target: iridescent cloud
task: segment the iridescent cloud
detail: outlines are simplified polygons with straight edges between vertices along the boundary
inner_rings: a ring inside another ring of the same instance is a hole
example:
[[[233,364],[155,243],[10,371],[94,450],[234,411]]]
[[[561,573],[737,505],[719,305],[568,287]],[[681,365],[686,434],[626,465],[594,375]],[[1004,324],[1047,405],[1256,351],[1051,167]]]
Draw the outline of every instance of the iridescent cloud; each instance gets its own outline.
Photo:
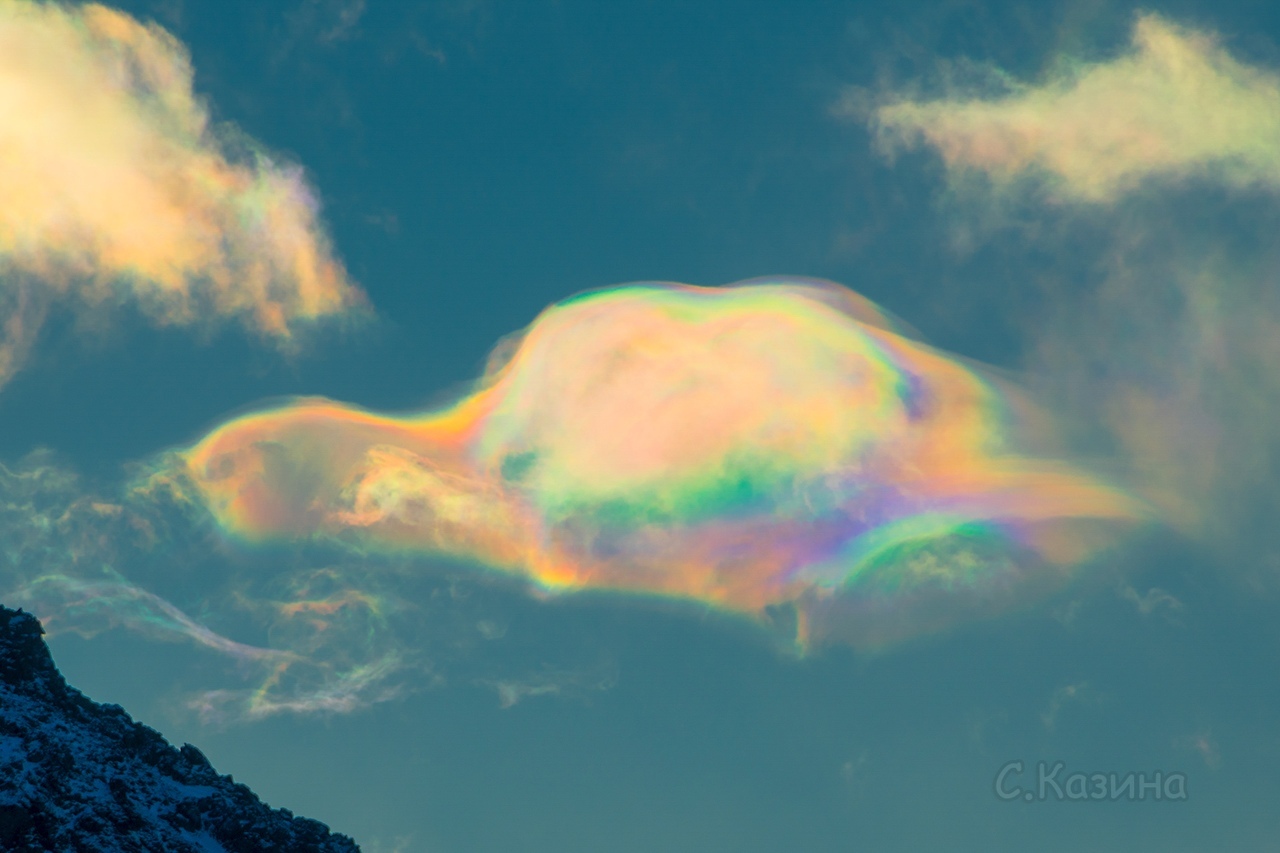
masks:
[[[245,136],[213,129],[206,108],[192,90],[192,68],[184,47],[165,31],[103,6],[0,0],[0,238],[0,384],[17,371],[49,308],[59,302],[94,312],[128,301],[159,324],[194,324],[214,317],[239,319],[260,334],[288,343],[303,322],[343,312],[363,302],[336,258],[317,219],[317,204],[298,168],[276,162]]]
[[[793,613],[799,644],[835,636],[870,644],[944,624],[969,609],[1010,602],[1060,580],[1101,541],[1099,530],[1144,515],[1135,499],[1063,462],[1026,453],[1022,442],[1036,432],[1026,407],[979,372],[903,334],[874,306],[844,288],[821,282],[775,279],[719,288],[659,284],[630,286],[587,294],[548,308],[525,332],[499,345],[475,391],[449,408],[398,418],[318,399],[305,399],[233,420],[160,466],[140,489],[165,488],[207,509],[227,532],[255,541],[317,537],[341,540],[359,548],[462,556],[526,580],[543,591],[613,590],[689,600],[749,615]]]
[[[1269,539],[1277,506],[1272,474],[1280,460],[1280,381],[1275,366],[1280,356],[1276,191],[1280,191],[1280,71],[1234,58],[1214,36],[1147,14],[1137,18],[1129,51],[1099,63],[1058,56],[1047,65],[1055,70],[1037,83],[1016,83],[990,98],[956,94],[937,100],[893,99],[873,113],[873,124],[888,148],[921,143],[939,152],[957,192],[953,209],[983,224],[1011,197],[1035,203],[1016,206],[1017,221],[1053,224],[1033,229],[1041,256],[1059,256],[1064,267],[1077,263],[1082,244],[1097,253],[1092,267],[1072,285],[1045,294],[1047,307],[1027,330],[1030,369],[1040,386],[1095,433],[1096,444],[1111,446],[1131,486],[1159,508],[1163,520],[1199,537],[1213,540],[1216,552],[1241,551],[1231,563],[1260,564],[1258,543]],[[1042,187],[1044,194],[1010,195],[1008,189]]]
[[[254,720],[274,714],[348,711],[404,693],[406,680],[419,687],[431,680],[403,625],[388,625],[398,606],[395,597],[381,591],[381,585],[337,568],[256,572],[252,583],[240,580],[224,559],[214,571],[174,572],[174,566],[198,566],[208,542],[182,542],[183,534],[169,527],[154,503],[117,502],[94,495],[71,471],[46,452],[36,452],[12,468],[0,464],[0,599],[38,614],[51,635],[77,634],[88,639],[119,627],[156,641],[191,643],[233,663],[232,686],[200,690],[188,703],[207,722]],[[240,642],[212,628],[208,620],[265,641],[264,645]],[[186,610],[163,595],[178,595]]]
[[[1008,90],[990,97],[950,96],[936,100],[899,99],[881,106],[874,115],[882,141],[891,147],[922,142],[938,150],[949,167],[978,170],[1002,185],[1025,175],[1037,177],[1058,197],[1085,202],[1109,202],[1151,178],[1170,179],[1201,175],[1238,187],[1258,185],[1280,188],[1280,75],[1239,62],[1209,36],[1146,13],[1137,19],[1130,50],[1119,57],[1096,63],[1063,61],[1038,84],[1009,83]]]

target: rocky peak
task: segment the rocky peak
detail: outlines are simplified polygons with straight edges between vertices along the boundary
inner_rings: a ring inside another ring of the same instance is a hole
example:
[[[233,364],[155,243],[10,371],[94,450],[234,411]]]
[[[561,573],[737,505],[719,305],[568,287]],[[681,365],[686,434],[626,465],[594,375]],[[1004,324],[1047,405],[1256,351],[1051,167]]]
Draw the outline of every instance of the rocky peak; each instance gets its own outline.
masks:
[[[358,853],[359,848],[348,837],[330,832],[325,824],[265,805],[248,787],[216,772],[196,746],[172,747],[158,732],[133,720],[119,705],[100,705],[67,685],[53,661],[38,620],[30,614],[0,606],[0,849],[16,853],[148,851],[171,853],[256,853],[266,850],[306,853]]]

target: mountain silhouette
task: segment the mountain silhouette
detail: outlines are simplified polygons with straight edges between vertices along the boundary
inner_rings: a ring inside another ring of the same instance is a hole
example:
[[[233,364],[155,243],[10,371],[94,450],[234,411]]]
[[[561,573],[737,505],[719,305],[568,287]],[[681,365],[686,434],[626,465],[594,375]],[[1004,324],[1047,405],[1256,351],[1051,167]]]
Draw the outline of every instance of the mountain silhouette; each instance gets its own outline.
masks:
[[[195,746],[173,747],[156,731],[133,720],[119,705],[95,703],[67,684],[55,665],[43,637],[44,630],[34,615],[0,606],[0,850],[16,853],[114,853],[121,851],[155,853],[293,853],[358,853],[359,848],[349,837],[330,832],[326,824],[267,806],[245,785],[217,772]]]

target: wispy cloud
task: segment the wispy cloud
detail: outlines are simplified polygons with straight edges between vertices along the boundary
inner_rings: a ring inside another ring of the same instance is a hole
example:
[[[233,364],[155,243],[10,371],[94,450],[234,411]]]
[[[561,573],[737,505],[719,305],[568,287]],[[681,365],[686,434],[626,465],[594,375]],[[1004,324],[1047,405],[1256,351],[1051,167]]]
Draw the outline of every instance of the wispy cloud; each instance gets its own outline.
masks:
[[[85,636],[91,636],[107,628],[122,625],[158,639],[186,639],[210,649],[244,661],[270,661],[286,664],[295,657],[289,653],[243,644],[216,633],[161,597],[132,584],[113,572],[106,571],[101,579],[94,580],[59,574],[42,575],[4,594],[7,601],[25,606],[35,612],[48,614],[45,621],[51,632],[63,627]]]
[[[1094,698],[1087,682],[1078,682],[1065,685],[1054,690],[1046,710],[1041,714],[1041,722],[1046,730],[1052,731],[1056,728],[1059,716],[1064,707],[1071,704],[1090,701]]]
[[[212,125],[208,110],[193,90],[191,62],[183,46],[164,30],[105,7],[4,0],[0,4],[0,193],[0,330],[0,384],[18,370],[49,309],[58,302],[98,314],[121,303],[132,304],[156,324],[193,326],[218,318],[235,318],[262,335],[289,344],[304,323],[359,307],[364,299],[335,257],[319,221],[317,201],[298,167],[275,160],[246,135]]]
[[[1258,544],[1273,536],[1268,520],[1278,510],[1272,481],[1280,456],[1280,288],[1280,257],[1273,236],[1280,222],[1280,72],[1233,57],[1216,36],[1148,14],[1137,17],[1130,49],[1101,62],[1054,56],[1046,65],[1053,70],[1036,82],[1020,82],[996,71],[1000,92],[955,91],[933,101],[892,95],[865,113],[888,151],[917,143],[937,151],[948,170],[953,205],[965,227],[1012,221],[999,213],[1012,204],[1019,222],[1049,226],[1028,228],[1040,257],[1081,271],[1075,282],[1043,294],[1043,312],[1027,325],[1027,367],[1049,399],[1072,416],[1084,441],[1111,459],[1171,524],[1200,537],[1249,552],[1242,565],[1258,564]]]
[[[1212,770],[1217,770],[1221,763],[1221,752],[1218,744],[1211,731],[1206,729],[1176,738],[1173,745],[1177,748],[1194,752],[1199,755],[1206,767]]]
[[[193,565],[197,547],[191,536],[169,528],[157,505],[120,502],[97,495],[47,452],[35,452],[12,467],[0,465],[0,600],[27,608],[42,620],[51,634],[72,633],[89,638],[119,627],[156,641],[189,643],[233,662],[235,687],[203,690],[188,703],[206,722],[221,723],[259,719],[282,713],[346,713],[432,683],[421,656],[387,624],[399,603],[360,579],[360,574],[333,569],[295,571],[261,579],[262,589],[235,577],[225,564],[217,574],[181,577],[176,585],[189,591],[181,597],[204,612],[183,609],[160,594],[173,565]],[[270,639],[264,646],[238,641],[210,626],[211,619]],[[116,567],[129,566],[130,578]]]
[[[564,669],[544,666],[540,669],[518,676],[476,680],[477,685],[491,688],[496,692],[501,708],[510,708],[529,698],[543,696],[564,696],[581,697],[590,693],[607,691],[617,683],[617,673],[612,663],[603,662],[593,667],[580,669]]]
[[[0,601],[24,607],[41,618],[51,635],[74,634],[90,639],[117,629],[160,643],[181,643],[193,649],[206,661],[223,661],[224,667],[196,667],[192,682],[182,684],[185,707],[204,724],[218,727],[280,716],[345,714],[451,683],[492,688],[505,708],[533,696],[585,697],[610,688],[617,676],[607,652],[594,661],[560,661],[555,650],[541,649],[533,660],[512,661],[507,620],[497,598],[449,577],[426,578],[368,553],[317,568],[314,553],[283,561],[273,556],[257,561],[224,546],[158,492],[121,496],[92,488],[50,453],[41,451],[0,469]],[[538,647],[526,630],[518,642]]]
[[[890,148],[924,143],[938,150],[949,167],[980,171],[1000,185],[1028,176],[1044,182],[1056,197],[1083,202],[1110,202],[1150,178],[1170,179],[1206,175],[1230,185],[1280,187],[1280,75],[1238,62],[1210,35],[1178,26],[1151,14],[1138,17],[1128,53],[1096,63],[1063,62],[1040,83],[1024,84],[1004,78],[1008,90],[983,97],[960,92],[937,100],[892,100],[873,113],[881,141]]]
[[[303,0],[286,14],[287,36],[281,45],[278,56],[286,55],[302,43],[328,45],[349,40],[356,35],[358,27],[367,10],[366,0]]]
[[[1166,618],[1172,620],[1185,608],[1183,602],[1167,591],[1154,586],[1141,595],[1133,586],[1126,584],[1121,584],[1119,594],[1122,599],[1132,602],[1142,616],[1146,616],[1155,613],[1163,613]]]

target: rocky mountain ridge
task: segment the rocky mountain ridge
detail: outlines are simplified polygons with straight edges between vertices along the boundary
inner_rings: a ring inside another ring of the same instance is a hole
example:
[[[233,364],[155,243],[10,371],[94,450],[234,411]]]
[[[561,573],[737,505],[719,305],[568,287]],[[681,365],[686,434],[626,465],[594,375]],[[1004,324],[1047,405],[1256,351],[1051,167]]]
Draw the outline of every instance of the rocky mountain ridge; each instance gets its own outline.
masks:
[[[265,805],[247,786],[217,773],[198,749],[188,744],[175,749],[158,732],[131,719],[121,706],[95,703],[67,684],[53,661],[38,620],[29,613],[0,606],[0,850],[16,853],[116,853],[120,851],[179,853],[293,853],[358,853],[359,847],[347,836],[331,833],[325,824]]]

